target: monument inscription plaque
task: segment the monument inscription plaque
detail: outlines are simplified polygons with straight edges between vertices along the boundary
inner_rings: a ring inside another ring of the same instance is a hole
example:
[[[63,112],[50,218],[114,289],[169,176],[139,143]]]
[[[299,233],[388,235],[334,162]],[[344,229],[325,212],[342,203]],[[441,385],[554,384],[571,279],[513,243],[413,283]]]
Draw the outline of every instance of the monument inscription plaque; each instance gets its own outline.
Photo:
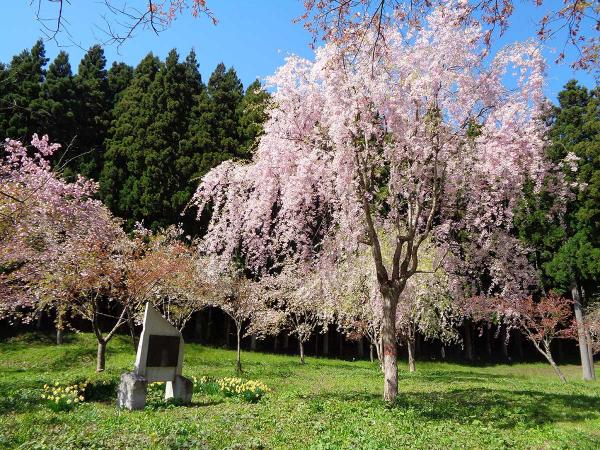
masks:
[[[180,338],[176,336],[150,335],[149,338],[148,349],[146,361],[146,367],[177,367],[178,361]]]

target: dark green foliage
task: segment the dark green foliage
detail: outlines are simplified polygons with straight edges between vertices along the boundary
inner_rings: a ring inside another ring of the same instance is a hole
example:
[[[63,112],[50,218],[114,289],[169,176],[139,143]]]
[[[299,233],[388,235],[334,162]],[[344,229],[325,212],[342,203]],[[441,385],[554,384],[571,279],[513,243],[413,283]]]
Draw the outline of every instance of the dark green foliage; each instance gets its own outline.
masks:
[[[135,69],[132,82],[123,92],[113,111],[114,119],[107,139],[104,165],[100,180],[101,197],[115,214],[125,217],[134,212],[141,216],[145,211],[138,211],[135,201],[140,195],[139,181],[134,176],[144,169],[145,163],[144,150],[142,142],[145,142],[146,129],[152,124],[154,116],[154,103],[148,92],[161,66],[159,59],[149,53]]]
[[[121,62],[122,63],[113,62],[113,63],[107,74],[109,94],[112,108],[124,90],[131,82],[133,78],[133,67]]]
[[[181,213],[193,195],[200,177],[224,160],[249,157],[262,131],[269,96],[256,81],[245,91],[234,69],[218,64],[207,85],[202,82],[196,54],[193,49],[182,62],[173,49],[164,62],[150,54],[134,69],[127,64],[114,62],[108,71],[103,49],[99,46],[91,47],[80,62],[77,74],[73,75],[67,52],[60,52],[47,69],[43,42],[39,41],[31,48],[14,57],[10,65],[0,64],[0,135],[29,141],[33,133],[45,134],[63,146],[53,159],[53,163],[69,180],[80,174],[101,181],[100,196],[116,214],[124,218],[129,228],[138,220],[153,228],[182,222],[190,233],[196,233],[197,222],[190,214],[182,217]]]
[[[548,187],[537,195],[530,189],[522,212],[518,217],[517,224],[521,238],[534,248],[537,267],[542,268],[546,286],[566,292],[572,283],[579,283],[589,295],[597,290],[600,277],[600,92],[598,88],[590,91],[571,80],[559,95],[559,106],[554,108],[549,116],[550,124],[548,157],[554,164],[560,164],[570,152],[578,157],[577,169],[574,173],[567,164],[563,164],[562,172],[567,183],[572,184],[572,197],[567,203],[567,209],[564,221],[555,220],[552,213],[557,201],[550,188],[554,180],[547,180]]]
[[[223,63],[220,63],[211,75],[207,86],[207,90],[210,106],[210,111],[205,119],[213,132],[213,148],[218,151],[231,155],[240,155],[241,139],[238,131],[239,113],[239,107],[243,97],[243,88],[242,84],[233,68],[226,69]]]
[[[128,220],[130,226],[137,221],[144,221],[146,225],[155,228],[179,222],[181,213],[194,191],[195,184],[192,180],[195,170],[189,147],[182,145],[188,129],[190,111],[202,88],[199,74],[194,77],[195,56],[191,55],[186,62],[179,62],[177,54],[173,49],[164,64],[149,54],[136,69],[132,83],[123,93],[115,107],[115,120],[110,130],[104,169],[101,181],[103,197],[115,212]]]
[[[195,177],[198,178],[223,161],[236,156],[243,156],[243,144],[239,131],[240,106],[243,96],[243,87],[233,68],[227,70],[224,64],[220,63],[211,75],[207,87],[198,95],[197,100],[191,112],[191,117],[185,145],[194,156],[195,162]]]
[[[98,44],[89,49],[80,63],[75,81],[77,92],[77,121],[75,153],[77,157],[71,167],[75,172],[97,180],[100,173],[104,148],[104,141],[111,117],[111,105],[106,67],[106,61],[103,50]]]
[[[44,104],[41,100],[42,86],[46,73],[44,68],[47,62],[43,42],[39,39],[30,50],[24,50],[18,55],[13,57],[9,67],[3,70],[0,76],[2,83],[0,91],[0,136],[29,141],[32,133],[38,129],[40,124],[47,120],[49,113],[43,109]]]
[[[241,102],[239,108],[239,133],[242,143],[239,151],[241,155],[246,156],[250,155],[258,143],[258,138],[263,134],[263,125],[267,119],[267,110],[270,97],[268,93],[262,87],[258,79],[249,85]]]
[[[55,165],[64,168],[65,176],[74,175],[71,164],[75,165],[75,160],[70,160],[77,157],[72,151],[71,144],[76,134],[77,120],[76,112],[78,107],[76,89],[67,52],[61,51],[48,68],[46,79],[42,89],[42,95],[45,105],[44,109],[49,113],[47,119],[39,131],[44,134],[48,134],[54,142],[61,143],[63,147],[55,158]]]

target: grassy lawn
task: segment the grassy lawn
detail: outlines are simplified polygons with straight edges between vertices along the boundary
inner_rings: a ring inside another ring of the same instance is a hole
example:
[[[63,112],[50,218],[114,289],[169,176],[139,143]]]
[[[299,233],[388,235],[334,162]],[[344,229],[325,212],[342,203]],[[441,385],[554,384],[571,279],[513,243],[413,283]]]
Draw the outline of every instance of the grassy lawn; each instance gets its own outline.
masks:
[[[129,412],[116,410],[114,389],[121,373],[132,368],[134,353],[128,340],[119,336],[108,345],[107,371],[99,375],[94,372],[95,347],[92,335],[71,336],[65,345],[58,347],[40,337],[28,335],[0,344],[0,448],[381,448],[600,448],[600,383],[585,384],[579,380],[580,372],[577,366],[563,367],[570,383],[562,386],[545,364],[500,365],[481,367],[442,363],[418,363],[416,374],[408,374],[401,363],[399,400],[396,406],[388,407],[381,401],[382,377],[375,363],[308,358],[305,366],[300,365],[297,358],[256,353],[243,353],[244,378],[265,382],[273,391],[255,405],[219,394],[194,394],[192,406],[183,407],[154,402],[143,411]],[[234,377],[234,352],[187,343],[185,350],[184,376]],[[94,386],[107,386],[96,391],[96,399],[79,405],[70,411],[53,412],[40,397],[44,383],[81,381],[88,378]]]

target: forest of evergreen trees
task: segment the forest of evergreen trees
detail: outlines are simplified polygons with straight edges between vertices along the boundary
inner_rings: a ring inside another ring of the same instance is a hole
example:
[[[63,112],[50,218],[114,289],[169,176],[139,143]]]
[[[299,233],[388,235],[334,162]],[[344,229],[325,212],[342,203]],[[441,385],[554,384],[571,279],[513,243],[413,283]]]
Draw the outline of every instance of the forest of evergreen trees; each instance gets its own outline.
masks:
[[[43,42],[39,39],[30,50],[24,50],[7,64],[0,63],[0,136],[29,142],[33,133],[48,134],[53,142],[62,144],[62,150],[52,162],[68,179],[80,174],[100,182],[100,198],[118,216],[124,219],[128,230],[138,221],[153,229],[181,222],[193,233],[194,220],[181,214],[196,188],[198,179],[210,169],[226,159],[248,157],[261,129],[268,95],[257,80],[245,89],[233,68],[227,68],[222,63],[217,66],[206,83],[202,80],[196,55],[192,49],[183,61],[175,50],[171,50],[164,61],[151,53],[144,57],[135,68],[121,62],[115,62],[108,68],[103,49],[97,45],[90,48],[81,60],[75,74],[66,52],[61,51],[49,65]]]

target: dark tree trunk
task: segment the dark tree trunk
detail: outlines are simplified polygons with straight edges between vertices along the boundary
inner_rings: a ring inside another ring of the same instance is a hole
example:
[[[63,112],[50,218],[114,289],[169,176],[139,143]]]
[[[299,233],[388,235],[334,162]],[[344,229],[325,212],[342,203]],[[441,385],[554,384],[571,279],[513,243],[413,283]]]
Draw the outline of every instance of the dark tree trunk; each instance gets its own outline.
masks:
[[[322,350],[324,356],[328,356],[329,354],[329,330],[327,329],[323,336]]]
[[[207,343],[210,343],[212,338],[213,318],[213,308],[209,308],[208,310],[208,314],[206,328],[206,339],[205,339]]]
[[[422,344],[419,333],[414,333],[412,338],[413,346],[413,352],[412,350],[413,356],[413,361],[414,363],[414,358],[421,355],[422,351]]]
[[[319,333],[316,333],[315,336],[315,356],[318,356],[319,352]]]
[[[283,338],[283,348],[286,353],[289,348],[289,337],[286,333]]]
[[[364,344],[362,336],[358,341],[357,344],[357,349],[359,358],[364,358]]]
[[[250,348],[251,351],[256,351],[257,347],[257,341],[256,336],[252,335],[251,337]]]
[[[227,348],[231,348],[231,339],[232,329],[231,331],[232,325],[232,320],[228,317],[227,316],[226,323],[226,346]]]
[[[486,328],[485,339],[486,351],[488,359],[489,360],[493,359],[492,358],[492,324],[488,323]]]
[[[473,358],[472,336],[471,321],[467,319],[464,324],[464,350],[465,358],[469,361],[473,361],[474,357]]]
[[[440,349],[440,353],[442,360],[446,360],[446,351],[445,346],[442,342]]]
[[[520,361],[523,361],[524,359],[523,341],[521,332],[519,330],[515,330],[514,335],[514,339],[515,345],[517,352],[518,357]]]
[[[195,315],[194,326],[194,335],[197,340],[200,341],[202,340],[202,335],[203,329],[202,322],[203,324],[202,317],[202,313],[198,311]]]
[[[42,327],[44,314],[44,310],[43,309],[38,312],[37,317],[36,328],[39,332],[40,331]]]
[[[278,353],[277,352],[279,348],[279,336],[275,336],[273,342],[273,349],[274,353]]]
[[[342,333],[338,333],[339,355],[342,359],[344,355],[344,340],[343,335]]]

